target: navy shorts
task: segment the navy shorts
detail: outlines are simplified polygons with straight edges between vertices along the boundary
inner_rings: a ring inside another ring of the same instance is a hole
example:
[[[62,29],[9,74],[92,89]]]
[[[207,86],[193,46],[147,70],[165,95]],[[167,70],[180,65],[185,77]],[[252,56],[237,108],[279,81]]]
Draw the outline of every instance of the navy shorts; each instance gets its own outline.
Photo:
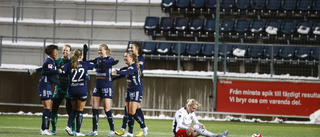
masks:
[[[113,89],[111,88],[94,88],[92,96],[94,96],[104,98],[108,98],[112,99],[113,95]]]
[[[70,96],[70,101],[74,101],[78,100],[85,101],[87,100],[87,95],[75,94],[69,94]]]
[[[142,91],[132,91],[134,92],[127,91],[126,96],[126,102],[136,102],[140,103],[142,99],[143,93],[142,95]]]
[[[38,92],[41,100],[43,101],[47,100],[51,100],[52,99],[52,95],[53,95],[51,90],[44,90],[38,89]]]

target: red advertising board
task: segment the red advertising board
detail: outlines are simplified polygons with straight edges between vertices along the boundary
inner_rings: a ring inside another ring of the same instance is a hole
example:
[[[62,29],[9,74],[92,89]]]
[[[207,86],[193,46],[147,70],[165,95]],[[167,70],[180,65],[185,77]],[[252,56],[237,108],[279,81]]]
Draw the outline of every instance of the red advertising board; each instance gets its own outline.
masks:
[[[304,116],[308,116],[313,113],[320,108],[320,83],[302,83],[265,81],[234,80],[224,79],[219,79],[217,87],[217,111],[220,112],[248,113],[261,114],[286,115]]]

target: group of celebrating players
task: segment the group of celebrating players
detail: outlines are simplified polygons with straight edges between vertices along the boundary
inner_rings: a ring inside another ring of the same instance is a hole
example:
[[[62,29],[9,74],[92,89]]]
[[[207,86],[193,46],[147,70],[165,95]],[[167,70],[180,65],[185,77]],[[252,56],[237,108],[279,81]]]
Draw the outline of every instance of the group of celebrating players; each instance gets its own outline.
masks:
[[[145,124],[144,117],[140,104],[143,96],[143,90],[142,81],[144,65],[144,59],[142,55],[142,51],[141,44],[137,42],[131,42],[128,51],[124,53],[124,61],[128,66],[120,69],[112,71],[112,66],[117,64],[118,60],[111,58],[111,51],[106,44],[100,44],[98,51],[99,57],[87,61],[86,56],[88,49],[87,45],[84,45],[83,50],[75,49],[71,57],[71,45],[65,45],[62,49],[62,57],[58,59],[58,46],[54,45],[50,45],[45,48],[45,52],[48,56],[44,62],[41,68],[35,69],[29,69],[29,74],[41,73],[41,77],[38,86],[38,92],[44,108],[42,119],[42,124],[40,132],[41,135],[56,135],[56,126],[58,117],[57,112],[59,107],[64,97],[66,100],[66,109],[69,116],[67,125],[65,131],[72,136],[98,136],[97,130],[99,118],[99,107],[102,100],[105,113],[107,117],[110,128],[109,136],[116,136],[114,135],[133,137],[133,127],[135,120],[140,124],[141,130],[136,136],[146,136],[148,133],[148,128]],[[221,134],[214,134],[206,130],[204,125],[198,122],[194,113],[199,104],[194,99],[190,99],[186,106],[177,111],[173,123],[173,135],[176,137],[192,137],[201,135],[211,137],[224,137],[228,135],[228,130]],[[127,84],[127,90],[125,98],[125,104],[122,128],[118,131],[114,131],[114,123],[110,105],[113,97],[113,92],[112,81],[126,76]],[[91,79],[87,71],[95,69],[96,75],[96,84],[92,94],[92,131],[87,134],[83,134],[80,132],[83,116],[83,110],[85,106],[88,94],[86,81]],[[52,93],[51,83],[56,84],[54,93]],[[52,130],[48,130],[51,120]],[[112,74],[118,75],[112,79]],[[196,125],[191,126],[192,120]],[[128,124],[128,132],[125,131]],[[54,76],[57,76],[57,80],[55,80]]]

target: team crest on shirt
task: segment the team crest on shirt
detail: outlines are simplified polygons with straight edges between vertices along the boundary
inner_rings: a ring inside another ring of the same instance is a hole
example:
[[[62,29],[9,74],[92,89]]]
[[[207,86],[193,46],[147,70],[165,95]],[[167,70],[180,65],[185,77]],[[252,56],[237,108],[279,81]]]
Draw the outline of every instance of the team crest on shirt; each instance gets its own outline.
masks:
[[[135,93],[133,91],[131,94],[130,92],[130,97],[133,98],[135,97]]]
[[[53,69],[53,65],[52,64],[48,64],[48,68]]]
[[[190,119],[193,120],[193,116],[191,116]]]

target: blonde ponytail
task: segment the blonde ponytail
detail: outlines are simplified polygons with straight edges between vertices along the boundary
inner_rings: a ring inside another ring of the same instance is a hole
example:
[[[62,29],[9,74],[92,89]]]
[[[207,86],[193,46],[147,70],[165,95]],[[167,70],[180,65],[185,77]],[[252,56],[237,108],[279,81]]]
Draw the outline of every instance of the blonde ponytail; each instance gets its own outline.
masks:
[[[80,64],[78,60],[80,57],[81,55],[82,57],[82,50],[78,49],[75,49],[72,56],[71,57],[71,65],[73,69],[78,69],[78,65]]]
[[[128,51],[129,52],[125,52],[134,59],[133,60],[137,66],[139,71],[139,77],[141,77],[141,72],[139,63],[138,58],[138,56],[133,53],[134,52]]]
[[[111,48],[110,50],[106,44],[102,44],[99,46],[101,46],[108,52],[106,53],[110,55],[108,56],[111,56]]]

